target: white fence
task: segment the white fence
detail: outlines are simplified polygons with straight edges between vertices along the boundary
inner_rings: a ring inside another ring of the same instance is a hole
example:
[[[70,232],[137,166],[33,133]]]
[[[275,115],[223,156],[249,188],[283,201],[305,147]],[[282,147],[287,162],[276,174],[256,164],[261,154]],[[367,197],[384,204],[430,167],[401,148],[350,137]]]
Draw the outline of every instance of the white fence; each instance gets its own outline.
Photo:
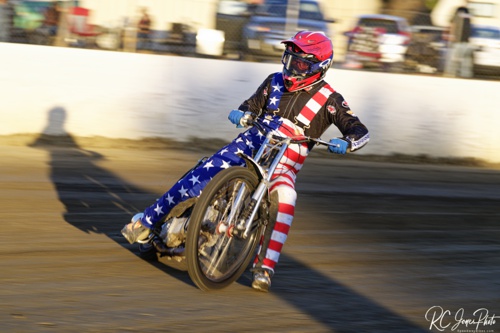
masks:
[[[219,60],[102,51],[14,44],[0,44],[2,59],[0,74],[2,85],[0,92],[1,110],[0,135],[23,133],[42,133],[61,134],[65,131],[77,136],[101,136],[115,138],[167,137],[184,140],[190,137],[231,139],[239,132],[227,119],[227,114],[250,96],[269,73],[282,70],[280,64],[264,64]],[[402,75],[333,69],[328,72],[327,79],[336,90],[343,94],[353,110],[371,131],[371,143],[358,153],[388,155],[395,153],[410,154],[425,154],[436,157],[472,157],[500,163],[500,82]],[[49,116],[54,109],[65,114],[64,122],[49,122]],[[323,135],[325,139],[339,134],[335,128]]]

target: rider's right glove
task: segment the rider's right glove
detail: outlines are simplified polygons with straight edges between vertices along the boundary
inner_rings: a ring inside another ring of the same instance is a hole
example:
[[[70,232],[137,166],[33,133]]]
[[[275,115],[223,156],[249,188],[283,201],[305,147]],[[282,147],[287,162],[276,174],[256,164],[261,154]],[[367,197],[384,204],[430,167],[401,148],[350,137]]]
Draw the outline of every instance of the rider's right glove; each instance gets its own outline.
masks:
[[[244,114],[244,112],[239,110],[232,110],[229,115],[228,118],[231,122],[231,123],[235,124],[237,128],[241,128],[243,127],[240,122]]]
[[[340,154],[346,154],[346,153],[348,146],[348,142],[340,138],[334,138],[329,141],[329,143],[336,145],[334,146],[328,146],[328,150],[333,153]]]

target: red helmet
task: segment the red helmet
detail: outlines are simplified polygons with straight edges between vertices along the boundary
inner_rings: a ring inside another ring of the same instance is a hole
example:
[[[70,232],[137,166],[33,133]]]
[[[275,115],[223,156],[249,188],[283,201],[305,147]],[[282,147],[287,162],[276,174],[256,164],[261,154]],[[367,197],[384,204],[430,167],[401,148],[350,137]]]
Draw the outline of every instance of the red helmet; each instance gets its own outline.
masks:
[[[333,46],[331,41],[322,31],[301,31],[291,38],[287,40],[282,41],[286,47],[282,57],[283,69],[283,77],[285,85],[288,91],[294,91],[306,88],[322,80],[332,63],[333,57]]]

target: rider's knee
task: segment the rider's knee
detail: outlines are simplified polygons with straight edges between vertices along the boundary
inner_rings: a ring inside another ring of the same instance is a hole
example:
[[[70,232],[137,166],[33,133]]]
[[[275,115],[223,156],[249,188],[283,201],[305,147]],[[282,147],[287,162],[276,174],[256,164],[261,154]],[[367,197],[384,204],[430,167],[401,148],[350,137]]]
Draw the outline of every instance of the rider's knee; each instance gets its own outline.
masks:
[[[272,193],[277,193],[278,197],[278,201],[281,203],[286,203],[294,206],[297,198],[297,195],[296,190],[289,186],[281,185],[283,186],[278,186],[273,189]]]

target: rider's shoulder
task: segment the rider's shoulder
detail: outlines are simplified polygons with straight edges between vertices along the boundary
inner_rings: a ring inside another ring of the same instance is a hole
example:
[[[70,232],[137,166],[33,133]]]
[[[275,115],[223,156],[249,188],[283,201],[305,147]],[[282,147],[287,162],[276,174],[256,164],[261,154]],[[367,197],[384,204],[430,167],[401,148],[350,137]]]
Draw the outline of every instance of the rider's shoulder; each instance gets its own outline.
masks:
[[[338,92],[336,91],[330,95],[328,99],[331,104],[335,104],[336,105],[338,110],[348,111],[350,110],[350,106],[349,105],[342,95]]]
[[[282,75],[282,73],[280,72],[272,72],[274,73],[270,73],[266,78],[266,81],[271,81],[275,76]]]
[[[323,80],[317,83],[317,85],[313,86],[313,89],[311,89],[310,93],[314,94],[315,93],[322,90],[328,90],[328,100],[332,101],[333,100],[338,101],[336,100],[341,100],[342,102],[343,98],[342,95],[332,86],[327,82]]]

